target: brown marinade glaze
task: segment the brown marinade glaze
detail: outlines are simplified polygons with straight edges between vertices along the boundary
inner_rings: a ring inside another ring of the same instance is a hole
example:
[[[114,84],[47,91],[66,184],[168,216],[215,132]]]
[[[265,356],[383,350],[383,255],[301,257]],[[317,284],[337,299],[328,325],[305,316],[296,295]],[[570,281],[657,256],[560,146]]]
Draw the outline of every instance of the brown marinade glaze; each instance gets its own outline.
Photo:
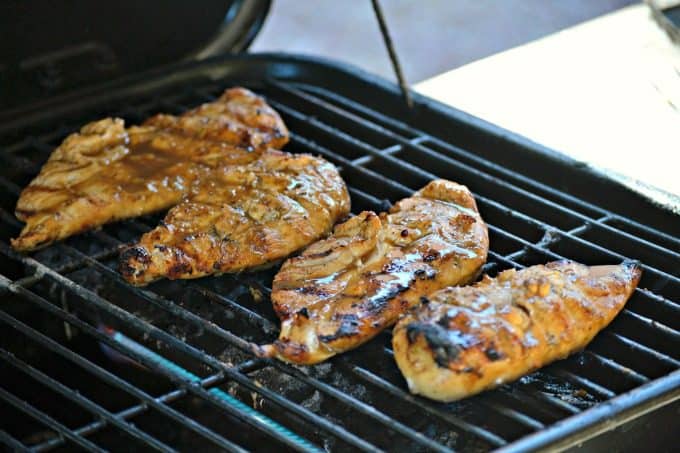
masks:
[[[346,187],[335,167],[323,159],[304,154],[292,154],[268,149],[258,159],[250,164],[226,166],[214,171],[194,185],[186,199],[171,209],[158,227],[144,234],[139,241],[122,252],[120,262],[120,272],[131,284],[142,285],[163,277],[173,279],[197,278],[208,275],[240,271],[273,263],[329,233],[335,223],[349,213],[350,201]]]
[[[572,262],[563,261],[503,272],[494,279],[486,277],[475,285],[462,288],[448,288],[435,292],[428,297],[429,302],[411,311],[398,322],[393,333],[394,357],[412,392],[443,401],[456,400],[508,382],[585,347],[599,331],[609,324],[623,307],[638,283],[641,273],[637,263],[625,262],[618,266],[587,266]]]
[[[421,296],[449,285],[464,284],[475,278],[486,259],[488,248],[487,228],[479,215],[473,197],[465,187],[446,180],[435,180],[412,196],[396,203],[388,213],[377,214],[366,211],[335,227],[332,236],[311,245],[299,256],[286,261],[274,279],[272,297],[274,308],[282,323],[279,339],[271,345],[253,347],[257,354],[300,364],[316,363],[360,345],[394,323],[401,314],[420,301]]]
[[[220,166],[245,164],[254,161],[266,147],[281,147],[289,140],[287,130],[278,114],[259,97],[241,87],[228,90],[217,100],[189,111],[180,116],[158,115],[147,120],[143,125],[126,128],[123,120],[109,118],[87,124],[77,133],[70,135],[50,156],[38,175],[20,195],[15,213],[26,225],[18,238],[12,240],[12,245],[16,250],[27,251],[37,249],[53,242],[116,220],[134,217],[166,209],[178,203],[189,193],[193,184]]]

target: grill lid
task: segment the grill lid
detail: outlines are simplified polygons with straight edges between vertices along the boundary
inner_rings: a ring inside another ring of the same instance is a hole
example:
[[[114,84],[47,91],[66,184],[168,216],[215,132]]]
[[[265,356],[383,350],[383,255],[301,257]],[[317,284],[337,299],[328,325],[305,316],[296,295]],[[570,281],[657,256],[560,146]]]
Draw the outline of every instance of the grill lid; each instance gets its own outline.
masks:
[[[179,60],[199,60],[215,55],[245,51],[259,31],[269,11],[270,0],[207,0],[200,2],[200,7],[194,3],[180,0],[156,0],[143,2],[124,0],[105,4],[83,0],[61,0],[49,2],[12,0],[0,3],[0,27],[4,38],[0,43],[0,113],[17,113],[29,110],[34,102],[69,92],[74,92],[86,86],[173,63]]]

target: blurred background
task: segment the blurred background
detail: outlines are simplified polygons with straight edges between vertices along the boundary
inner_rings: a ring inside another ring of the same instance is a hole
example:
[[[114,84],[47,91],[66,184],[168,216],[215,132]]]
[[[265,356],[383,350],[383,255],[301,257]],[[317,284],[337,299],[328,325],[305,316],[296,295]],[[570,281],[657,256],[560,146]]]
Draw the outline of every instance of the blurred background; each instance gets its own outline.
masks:
[[[445,71],[533,40],[628,5],[640,2],[629,0],[381,0],[382,7],[408,82],[413,84]],[[251,47],[251,51],[280,51],[318,55],[342,60],[388,78],[394,79],[390,65],[369,0],[306,0],[273,0],[271,10],[263,28]]]

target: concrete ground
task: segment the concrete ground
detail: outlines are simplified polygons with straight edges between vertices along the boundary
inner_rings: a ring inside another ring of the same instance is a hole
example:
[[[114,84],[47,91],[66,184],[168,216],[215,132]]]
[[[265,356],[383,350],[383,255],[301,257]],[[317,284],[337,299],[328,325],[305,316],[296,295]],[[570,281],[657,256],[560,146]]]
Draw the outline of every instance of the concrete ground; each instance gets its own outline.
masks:
[[[408,82],[413,84],[445,71],[527,42],[636,2],[631,0],[380,0]],[[282,51],[324,56],[348,62],[390,79],[394,78],[373,11],[370,0],[272,0],[272,8],[263,28],[251,47],[251,51]]]

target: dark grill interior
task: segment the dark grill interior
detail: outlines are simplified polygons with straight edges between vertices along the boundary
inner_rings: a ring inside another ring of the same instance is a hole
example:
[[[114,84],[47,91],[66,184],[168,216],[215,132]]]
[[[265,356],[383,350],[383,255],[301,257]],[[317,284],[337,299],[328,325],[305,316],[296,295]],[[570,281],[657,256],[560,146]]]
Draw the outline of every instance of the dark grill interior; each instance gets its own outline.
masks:
[[[602,403],[656,380],[678,396],[680,341],[680,241],[672,233],[649,227],[510,169],[501,161],[488,160],[476,147],[428,133],[350,97],[313,85],[288,81],[209,80],[202,78],[174,87],[110,101],[0,136],[1,240],[0,246],[1,336],[0,440],[11,447],[30,447],[40,451],[78,447],[90,449],[251,449],[268,445],[298,449],[425,450],[485,450],[530,440],[556,429],[556,421],[585,418]],[[451,404],[438,404],[409,394],[391,356],[389,331],[361,348],[314,367],[304,368],[251,357],[246,341],[267,342],[275,337],[279,327],[268,298],[275,269],[189,281],[163,281],[142,289],[128,286],[116,272],[118,247],[156,225],[161,216],[149,216],[118,223],[67,240],[25,257],[13,252],[8,244],[22,226],[12,214],[20,190],[32,179],[55,145],[87,121],[113,114],[135,123],[157,112],[177,113],[214,98],[227,86],[242,84],[262,94],[283,116],[293,135],[287,151],[318,153],[339,166],[350,189],[355,213],[365,209],[380,210],[439,176],[470,186],[489,225],[492,249],[485,271],[491,273],[567,257],[589,264],[617,263],[628,257],[642,261],[645,271],[639,288],[618,318],[583,352],[491,392]],[[590,417],[586,427],[602,423],[602,418]],[[579,428],[553,438],[578,436]]]

